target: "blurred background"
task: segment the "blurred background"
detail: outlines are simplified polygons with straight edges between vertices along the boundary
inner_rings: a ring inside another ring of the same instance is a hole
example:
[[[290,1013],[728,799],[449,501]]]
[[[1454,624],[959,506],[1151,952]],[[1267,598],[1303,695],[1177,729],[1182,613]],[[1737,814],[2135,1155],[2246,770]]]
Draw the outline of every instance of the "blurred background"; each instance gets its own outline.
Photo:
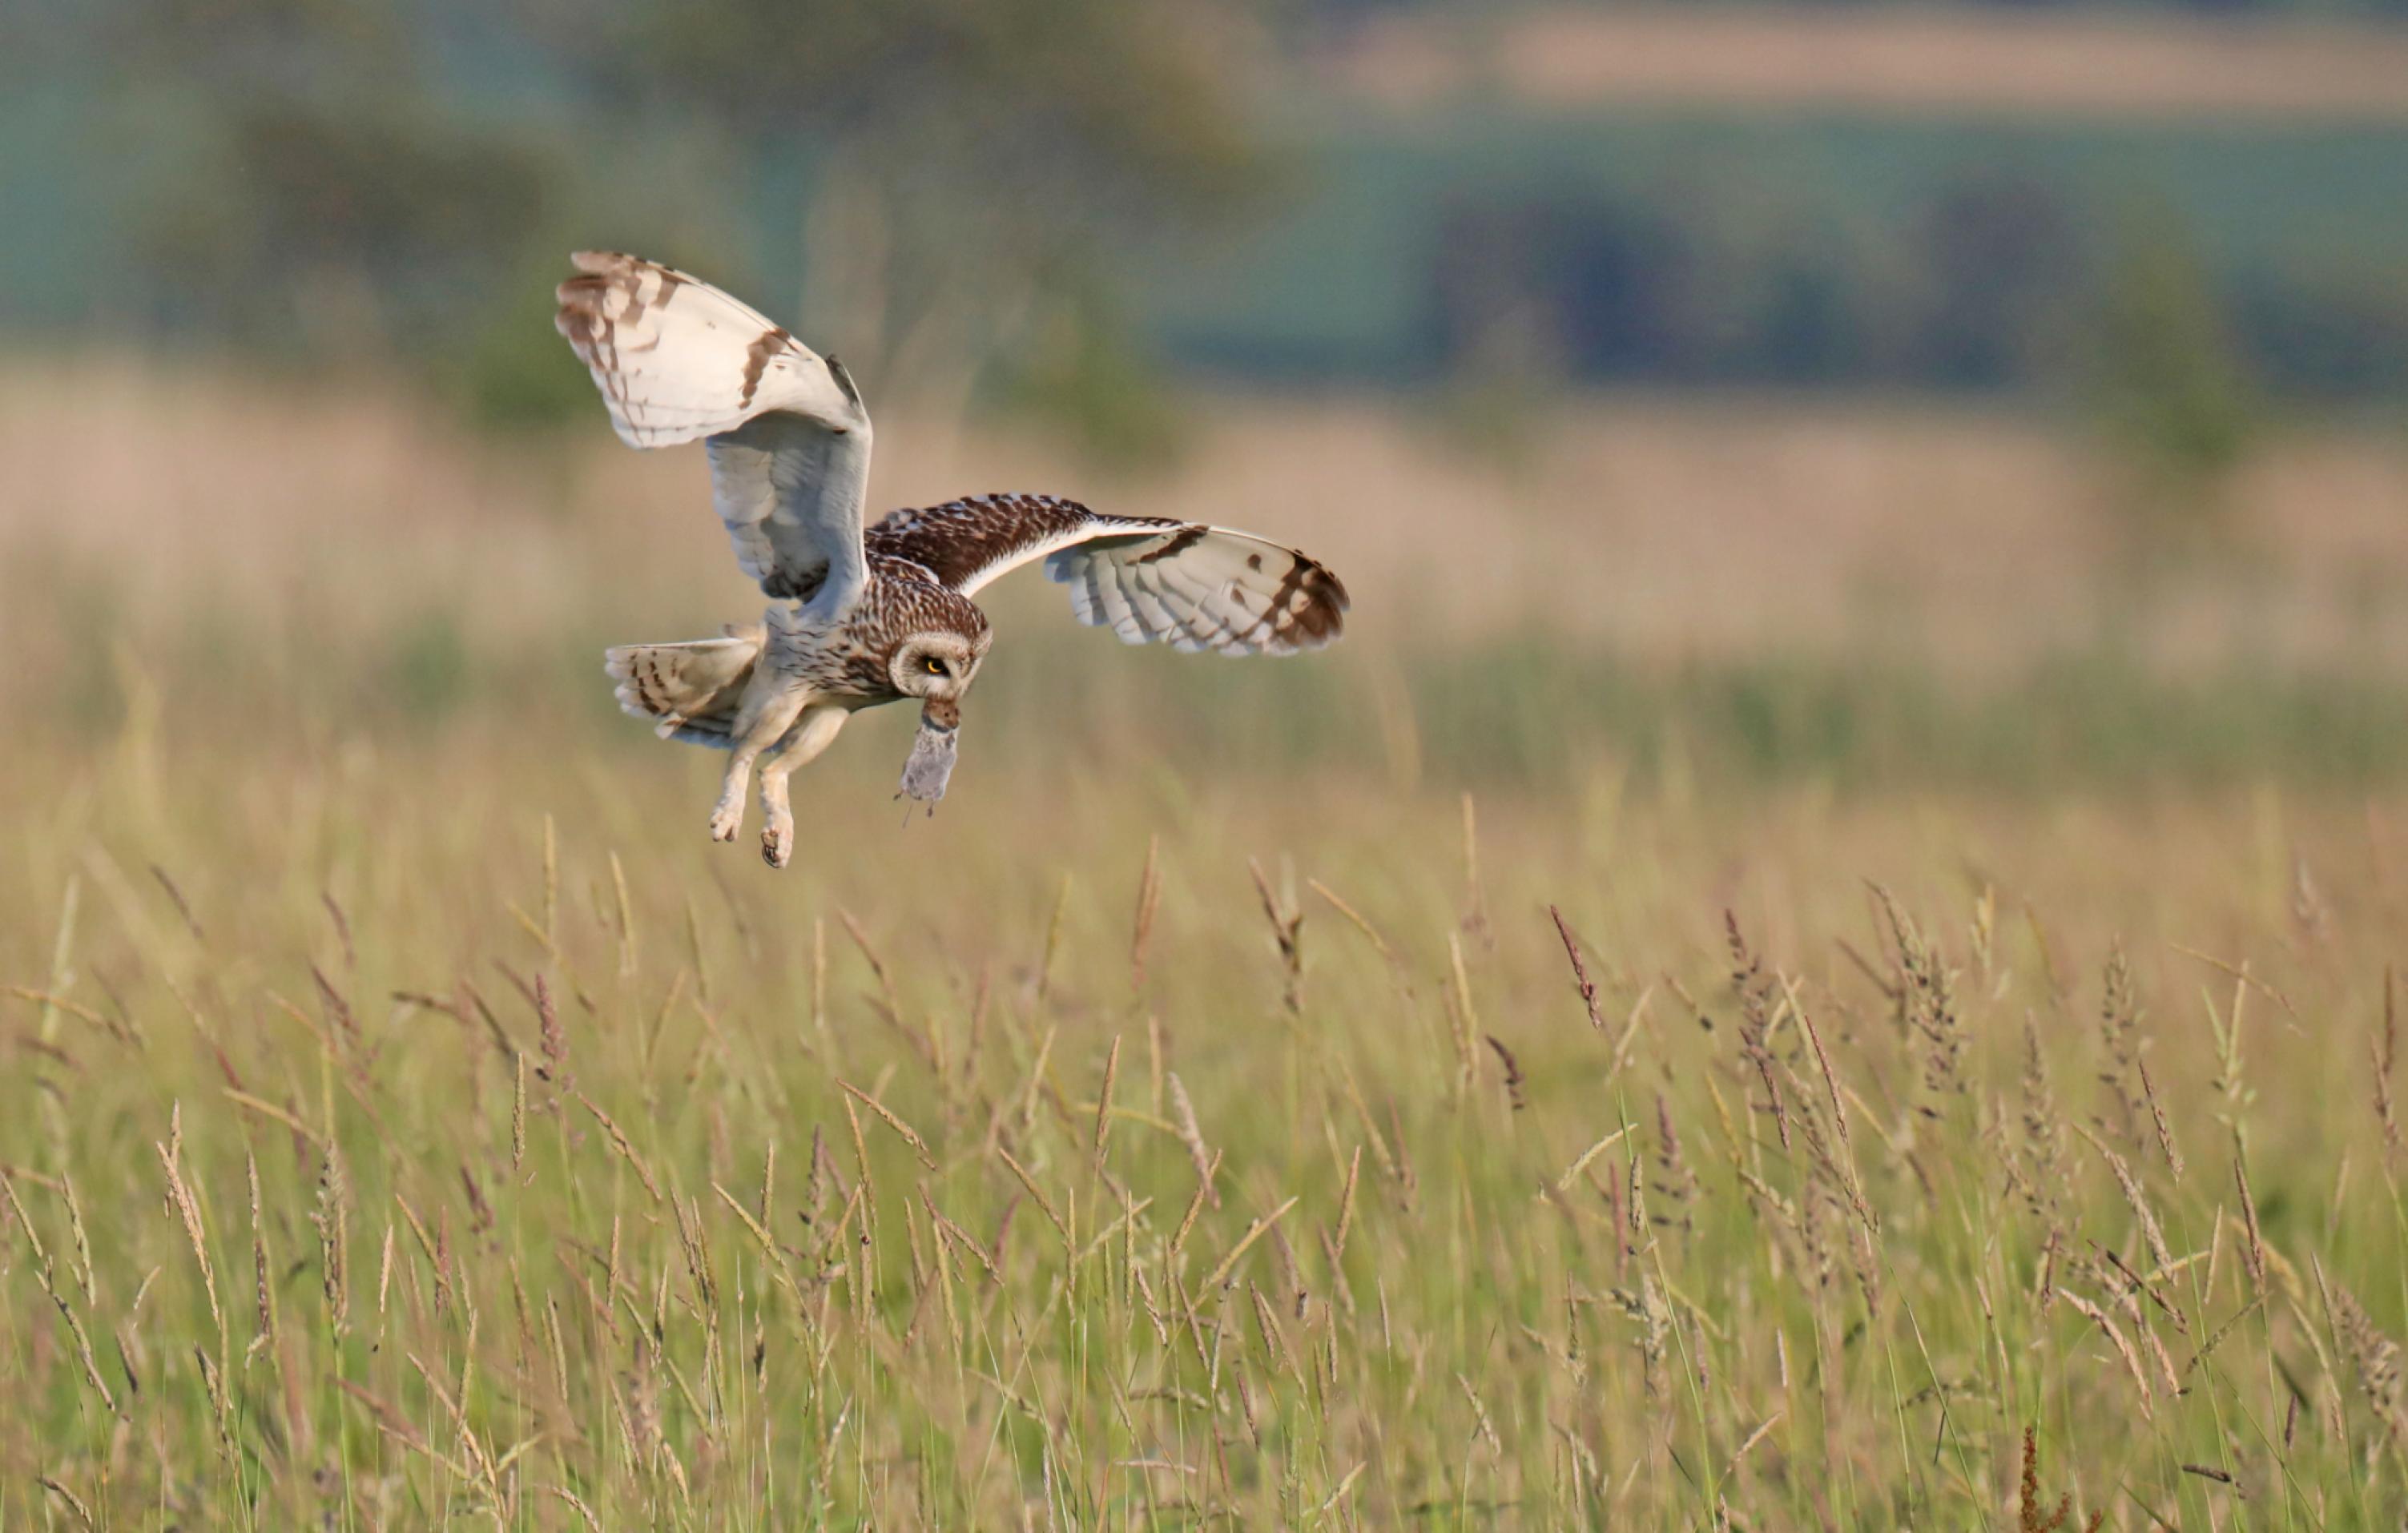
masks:
[[[1246,666],[1128,651],[1072,627],[1059,595],[1030,576],[992,593],[1005,629],[981,688],[979,762],[1076,760],[1099,776],[1139,760],[1241,775],[1322,768],[1398,787],[1780,781],[1999,790],[2282,779],[2360,786],[2408,776],[2408,15],[2400,0],[2063,0],[1506,5],[1461,0],[18,0],[0,72],[0,676],[21,773],[37,751],[162,729],[186,749],[660,752],[611,709],[600,645],[704,635],[758,609],[708,514],[700,454],[625,452],[549,321],[569,248],[634,249],[715,279],[851,363],[882,423],[873,509],[998,489],[1052,490],[1121,511],[1219,519],[1297,541],[1341,571],[1356,596],[1354,640],[1320,658]]]

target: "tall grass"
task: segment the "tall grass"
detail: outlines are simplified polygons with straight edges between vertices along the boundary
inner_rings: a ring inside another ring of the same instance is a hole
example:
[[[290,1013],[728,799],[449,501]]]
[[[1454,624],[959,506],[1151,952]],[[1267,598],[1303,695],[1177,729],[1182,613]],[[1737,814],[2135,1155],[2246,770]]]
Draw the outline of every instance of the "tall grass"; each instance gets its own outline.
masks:
[[[702,841],[705,763],[670,752],[586,771],[517,746],[228,748],[129,736],[101,750],[11,752],[0,930],[0,1017],[16,1060],[6,1087],[0,1517],[97,1526],[2036,1526],[2067,1497],[2071,1525],[2387,1527],[2407,1503],[2391,931],[2401,913],[2399,806],[2294,804],[2269,792],[2161,805],[1639,795],[1614,787],[1461,804],[1441,793],[1358,795],[1334,776],[1248,783],[1012,774],[907,830],[855,812],[884,800],[883,763],[814,778],[827,819],[790,876]]]
[[[699,466],[459,449],[361,404],[200,394],[148,435],[33,440],[0,523],[0,1526],[348,1527],[1390,1526],[2379,1527],[2408,1508],[2394,934],[2408,912],[2398,685],[2372,652],[2317,671],[2171,666],[2143,642],[2057,670],[1913,663],[1910,649],[1662,647],[1414,606],[1406,547],[1461,506],[1438,494],[1285,529],[1362,577],[1357,638],[1312,662],[1219,667],[1073,632],[1043,585],[996,591],[1005,640],[972,702],[968,755],[939,816],[908,824],[891,798],[910,718],[864,718],[803,782],[797,865],[781,876],[701,836],[716,758],[657,744],[611,710],[593,657],[600,642],[695,634],[744,609],[697,505]],[[1276,453],[1159,488],[1131,509],[1201,509],[1207,480],[1272,483]],[[1496,580],[1556,544],[1498,516]],[[89,408],[135,422],[157,394],[99,390]]]

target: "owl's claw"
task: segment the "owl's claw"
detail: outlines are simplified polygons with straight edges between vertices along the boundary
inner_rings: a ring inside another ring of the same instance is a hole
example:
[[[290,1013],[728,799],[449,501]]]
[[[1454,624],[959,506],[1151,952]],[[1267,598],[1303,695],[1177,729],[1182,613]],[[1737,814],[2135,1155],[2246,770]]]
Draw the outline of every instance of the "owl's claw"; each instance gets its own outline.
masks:
[[[772,868],[784,868],[790,860],[796,838],[794,820],[785,773],[781,770],[765,774],[763,781],[763,824],[761,841],[763,860]]]

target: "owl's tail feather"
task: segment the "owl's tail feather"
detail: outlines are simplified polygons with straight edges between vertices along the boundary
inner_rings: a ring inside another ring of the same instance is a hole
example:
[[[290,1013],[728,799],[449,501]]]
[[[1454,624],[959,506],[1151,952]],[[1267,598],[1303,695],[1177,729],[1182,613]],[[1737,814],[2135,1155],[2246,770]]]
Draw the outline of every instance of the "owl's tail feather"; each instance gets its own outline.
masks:
[[[728,625],[724,638],[673,643],[615,647],[606,651],[606,670],[615,683],[615,695],[624,712],[652,721],[661,738],[727,749],[747,683],[763,643],[763,629],[757,625]]]

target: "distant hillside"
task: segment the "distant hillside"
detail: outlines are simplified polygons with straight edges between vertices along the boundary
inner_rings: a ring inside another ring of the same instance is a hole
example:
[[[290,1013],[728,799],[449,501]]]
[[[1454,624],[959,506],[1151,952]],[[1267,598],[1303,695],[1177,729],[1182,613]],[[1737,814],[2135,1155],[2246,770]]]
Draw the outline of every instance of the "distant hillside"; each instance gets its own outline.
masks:
[[[2408,286],[2396,254],[2408,245],[2408,121],[2119,120],[2062,114],[1928,114],[1651,103],[1567,110],[1475,95],[1406,108],[1320,100],[1293,113],[1288,128],[1306,152],[1304,181],[1266,226],[1146,271],[1143,307],[1176,356],[1235,373],[1398,380],[1443,375],[1475,359],[1498,326],[1535,332],[1544,365],[1600,380],[2015,389],[2070,383],[2087,366],[2100,309],[2124,275],[2167,255],[2196,271],[2205,319],[2267,388],[2314,396],[2408,390]]]
[[[1321,77],[1346,92],[1397,107],[1424,107],[1474,96],[1551,111],[1699,104],[1756,108],[2100,117],[2408,122],[2408,6],[2394,7],[2401,25],[2334,22],[2327,7],[2242,6],[2221,0],[2192,17],[2118,6],[1827,8],[1808,6],[1542,7],[1506,11],[1426,6],[1377,11],[1338,30],[1315,61]]]
[[[878,55],[895,123],[830,150],[834,126],[754,130],[750,105],[714,119],[702,93],[621,96],[525,6],[382,0],[393,36],[415,46],[417,75],[395,86],[371,49],[362,110],[311,74],[317,34],[285,31],[274,0],[230,0],[263,30],[204,73],[177,59],[135,82],[111,50],[128,37],[45,0],[47,51],[0,93],[0,335],[248,348],[304,362],[398,356],[498,418],[530,419],[583,398],[549,330],[545,296],[563,248],[602,240],[695,262],[866,360],[851,331],[877,306],[895,355],[925,351],[936,374],[968,376],[1072,414],[1131,415],[1144,360],[1253,383],[1413,385],[1441,380],[2091,396],[2119,368],[2211,377],[2230,398],[2315,404],[2408,395],[2408,0],[2393,22],[2375,5],[2226,6],[2216,20],[2149,6],[1624,6],[1310,5],[1256,32],[1251,70],[1226,69],[1208,107],[1180,116],[1104,68],[1086,97],[1163,133],[1162,153],[1196,172],[1185,216],[1127,216],[1166,176],[1064,174],[1058,143],[1116,144],[1116,132],[1009,134],[1041,111],[910,88],[919,51]],[[930,338],[965,316],[1035,314],[1042,322],[953,349]],[[812,56],[793,40],[756,62],[763,91],[794,86]],[[970,149],[914,159],[932,123]],[[621,63],[641,81],[659,61],[640,48]]]

